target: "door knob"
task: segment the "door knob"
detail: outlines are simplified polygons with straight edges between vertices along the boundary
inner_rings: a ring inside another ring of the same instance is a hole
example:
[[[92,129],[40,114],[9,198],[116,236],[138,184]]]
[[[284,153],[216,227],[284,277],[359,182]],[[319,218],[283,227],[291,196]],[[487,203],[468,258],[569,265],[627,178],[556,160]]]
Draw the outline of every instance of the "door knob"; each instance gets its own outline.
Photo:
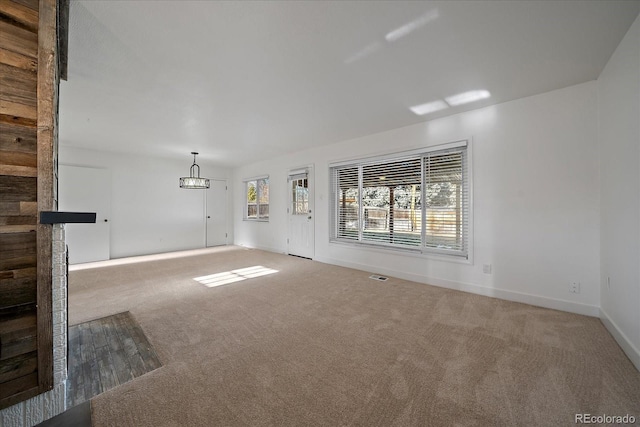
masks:
[[[208,216],[206,217],[209,219],[212,217]]]
[[[104,222],[108,222],[108,219],[104,219]]]

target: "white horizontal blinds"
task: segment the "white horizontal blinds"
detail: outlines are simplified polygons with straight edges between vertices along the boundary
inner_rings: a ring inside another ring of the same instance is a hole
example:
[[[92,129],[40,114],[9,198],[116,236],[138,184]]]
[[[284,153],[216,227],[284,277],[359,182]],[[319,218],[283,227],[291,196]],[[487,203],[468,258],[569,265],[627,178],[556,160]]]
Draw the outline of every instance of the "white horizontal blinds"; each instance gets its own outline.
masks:
[[[425,236],[425,247],[431,248],[466,256],[467,250],[469,207],[469,189],[467,173],[467,160],[466,149],[453,149],[425,154],[424,161],[426,223]]]
[[[390,245],[412,246],[421,247],[420,214],[421,160],[419,156],[414,156],[402,159],[384,160],[369,163],[362,166],[362,206],[361,213],[362,241],[369,243],[380,243]]]
[[[359,206],[358,202],[359,198],[358,171],[358,166],[345,166],[347,167],[332,168],[332,186],[334,193],[332,199],[333,205],[334,220],[332,226],[332,238],[337,239],[358,240],[359,232]]]
[[[332,220],[331,240],[346,241],[370,245],[401,248],[423,252],[431,252],[468,257],[469,245],[470,190],[467,146],[467,141],[457,141],[446,145],[394,156],[365,159],[359,162],[334,164],[330,170],[333,193],[331,198]]]

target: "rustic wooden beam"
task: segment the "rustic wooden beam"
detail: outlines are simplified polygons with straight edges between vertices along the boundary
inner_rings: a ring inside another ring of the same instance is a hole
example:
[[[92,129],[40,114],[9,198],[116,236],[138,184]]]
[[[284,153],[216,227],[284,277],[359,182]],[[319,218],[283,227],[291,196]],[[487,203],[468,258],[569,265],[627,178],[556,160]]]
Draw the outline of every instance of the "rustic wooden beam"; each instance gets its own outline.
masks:
[[[38,163],[37,194],[38,211],[50,211],[56,209],[54,197],[55,187],[54,164],[54,153],[57,140],[57,121],[58,87],[59,81],[57,73],[57,7],[56,0],[39,0],[38,53],[38,68],[37,91],[38,98],[37,113],[37,159]],[[38,385],[41,392],[53,389],[53,336],[52,313],[52,225],[37,223],[37,294],[38,314],[37,319],[38,341]]]

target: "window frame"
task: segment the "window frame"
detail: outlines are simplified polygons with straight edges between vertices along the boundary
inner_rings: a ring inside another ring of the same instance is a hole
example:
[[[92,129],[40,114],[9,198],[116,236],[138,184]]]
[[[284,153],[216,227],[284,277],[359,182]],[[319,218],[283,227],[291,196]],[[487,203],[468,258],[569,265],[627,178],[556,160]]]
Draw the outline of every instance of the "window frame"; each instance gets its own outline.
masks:
[[[310,212],[308,178],[306,177],[293,178],[289,176],[288,183],[290,198],[288,210],[289,214],[294,216],[303,215],[308,216]],[[301,201],[298,196],[298,188],[303,188],[306,192],[305,196]],[[306,209],[298,210],[299,206],[306,207]],[[301,186],[296,185],[301,182]]]
[[[473,264],[473,195],[472,140],[469,138],[417,149],[399,152],[395,152],[334,162],[329,164],[329,183],[330,195],[329,208],[330,212],[329,243],[371,250],[382,253],[397,252],[409,255],[469,264]],[[362,200],[363,182],[362,171],[364,166],[377,163],[381,164],[414,157],[420,157],[421,165],[420,192],[421,207],[420,246],[382,242],[373,242],[362,239],[363,229],[363,205]],[[435,155],[439,152],[444,153],[457,149],[465,152],[463,163],[463,184],[466,190],[466,219],[463,223],[467,234],[462,236],[463,247],[461,251],[448,249],[440,249],[427,246],[426,242],[427,226],[426,187],[425,183],[424,164],[426,157]],[[358,239],[339,237],[339,222],[344,219],[340,217],[340,189],[338,189],[336,170],[349,167],[358,169],[358,200],[357,204],[358,216]]]
[[[269,210],[269,206],[270,202],[269,197],[270,189],[269,174],[255,177],[243,179],[244,205],[243,220],[248,221],[265,222],[269,222],[270,215]],[[248,195],[250,183],[254,183],[255,191],[256,195],[255,198],[256,216],[249,216],[249,210],[250,204]],[[266,203],[260,201],[264,197],[262,193],[262,187],[260,184],[261,181],[265,182],[266,188],[267,188]],[[267,212],[266,216],[260,216],[261,209],[262,205],[267,207]]]

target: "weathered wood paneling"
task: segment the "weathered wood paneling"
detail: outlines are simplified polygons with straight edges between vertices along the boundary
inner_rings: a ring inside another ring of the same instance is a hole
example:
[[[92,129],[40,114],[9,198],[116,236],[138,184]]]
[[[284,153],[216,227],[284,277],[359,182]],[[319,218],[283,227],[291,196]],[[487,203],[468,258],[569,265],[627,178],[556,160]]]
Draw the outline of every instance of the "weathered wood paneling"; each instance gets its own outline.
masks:
[[[33,167],[7,165],[0,164],[0,174],[4,175],[8,175],[28,177],[37,177],[37,169]]]
[[[11,405],[45,390],[40,383],[39,361],[41,353],[38,344],[38,315],[48,316],[37,305],[38,294],[37,263],[37,153],[38,45],[39,9],[37,0],[0,0],[0,408]],[[50,291],[51,282],[41,284]]]
[[[36,394],[38,390],[37,357],[37,309],[35,303],[0,309],[0,340],[2,344],[0,355],[0,382],[2,393],[0,393],[0,407],[5,407]],[[34,356],[36,365],[34,366]]]
[[[21,201],[20,204],[20,215],[37,215],[37,203],[35,202],[29,202]]]
[[[8,175],[28,177],[37,177],[37,169],[36,164],[37,160],[35,154],[17,152],[13,151],[6,151],[0,150],[0,175]]]
[[[9,270],[0,272],[0,279],[15,278],[37,277],[35,266],[30,268],[26,268],[13,270]]]
[[[3,20],[0,20],[0,48],[26,56],[35,59],[38,57],[38,35],[28,30],[19,27]],[[0,9],[0,14],[2,13],[2,9]]]
[[[52,226],[38,224],[38,211],[55,209],[55,166],[58,89],[56,39],[57,21],[56,0],[0,0],[0,409],[51,389],[53,381],[52,332],[52,252]]]
[[[21,233],[17,234],[0,234],[0,257],[5,260],[33,254],[36,248],[36,237],[34,233]]]
[[[37,231],[37,225],[4,225],[0,226],[0,234],[7,233],[14,233],[33,232]]]
[[[37,159],[36,154],[11,151],[0,150],[0,175],[7,175],[29,177],[37,177]]]
[[[0,63],[8,65],[33,72],[37,71],[37,62],[35,59],[1,48],[0,49]]]
[[[39,7],[39,0],[11,0],[12,2],[17,3],[37,11]]]
[[[13,278],[0,280],[0,298],[3,302],[3,307],[9,307],[32,303],[36,300],[37,290],[37,282],[36,278],[24,278],[14,279]]]
[[[24,354],[14,357],[2,360],[0,360],[0,383],[2,383],[13,380],[20,377],[34,373],[37,369],[37,354],[35,351],[30,353]]]
[[[27,268],[31,267],[36,264],[37,257],[34,253],[33,255],[23,256],[5,260],[5,259],[0,260],[0,271],[5,270],[13,270]]]
[[[11,151],[15,153],[19,153],[36,154],[37,150],[37,132],[35,123],[31,126],[18,123],[16,119],[11,119],[7,116],[0,116],[0,149],[4,152]]]
[[[38,386],[38,373],[34,371],[34,373],[3,383],[0,389],[0,400],[10,397],[15,394]]]
[[[35,127],[31,127],[4,122],[2,121],[2,117],[0,117],[0,151],[2,152],[3,158],[5,153],[13,152],[14,153],[36,154],[36,147],[37,132]]]
[[[6,333],[0,334],[3,340],[3,351],[0,355],[0,360],[1,360],[36,351],[37,349],[37,330],[35,324],[35,318],[34,320],[34,326]]]
[[[23,27],[37,34],[38,24],[38,13],[37,9],[32,8],[12,0],[3,0],[2,10],[2,14],[11,19]]]
[[[36,326],[36,308],[35,303],[31,305],[27,305],[15,308],[4,308],[0,309],[0,334],[4,334],[30,328]]]
[[[37,213],[37,202],[32,202],[15,201],[13,202],[0,202],[0,212],[6,215],[12,215],[31,216],[36,217]]]
[[[2,194],[2,200],[4,203],[11,202],[37,202],[37,179],[34,177],[20,177],[0,175],[0,194]]]
[[[8,65],[0,63],[0,100],[35,107],[37,104],[37,76],[33,72],[25,70]]]
[[[37,128],[37,123],[36,119],[29,119],[15,116],[5,115],[0,114],[0,123],[6,123],[15,125],[20,126],[31,127],[35,129]]]
[[[2,157],[0,160],[0,164],[8,165],[36,167],[37,163],[36,154],[28,153],[24,153],[11,151],[7,151],[2,153]]]
[[[36,224],[37,220],[36,216],[0,216],[0,225],[19,225]]]

